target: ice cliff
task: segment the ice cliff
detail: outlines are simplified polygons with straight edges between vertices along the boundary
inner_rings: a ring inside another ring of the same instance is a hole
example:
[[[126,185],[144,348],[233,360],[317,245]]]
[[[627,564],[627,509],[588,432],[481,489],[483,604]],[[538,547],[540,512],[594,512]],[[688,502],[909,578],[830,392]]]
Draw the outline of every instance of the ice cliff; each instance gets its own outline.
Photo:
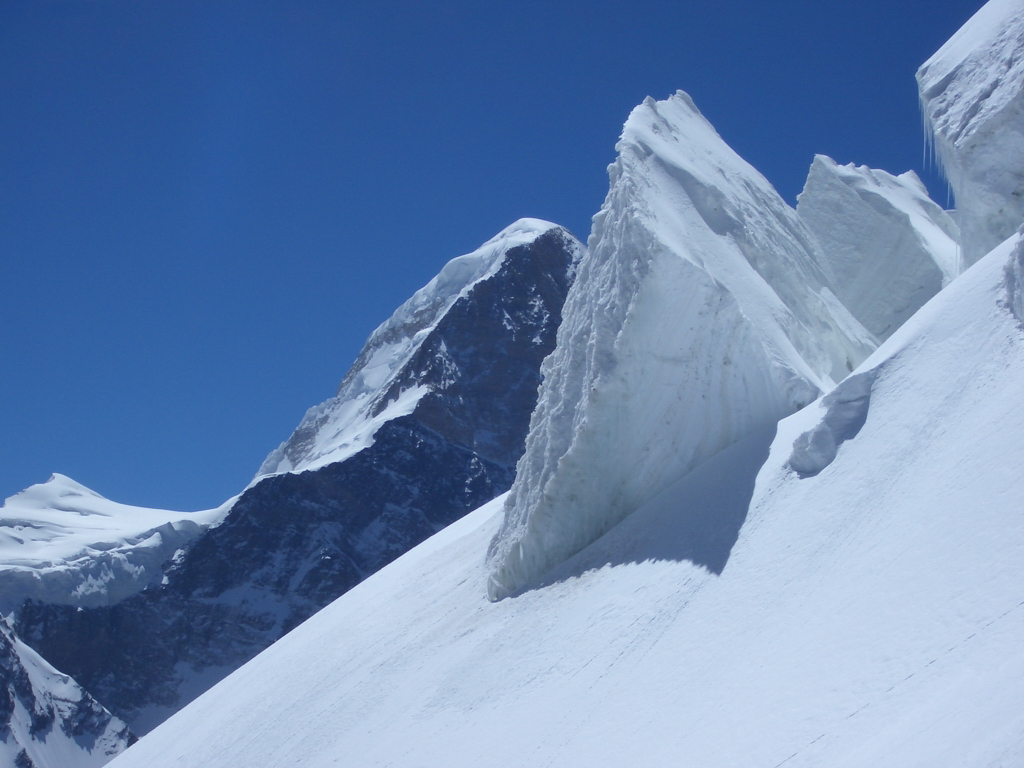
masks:
[[[927,191],[912,170],[898,176],[864,166],[840,165],[820,154],[813,160],[803,192],[798,197],[797,214],[818,241],[825,268],[834,276],[834,291],[843,304],[872,333],[883,341],[959,273],[956,225],[950,216],[928,197]]]
[[[969,266],[1013,233],[1024,218],[1024,0],[990,0],[916,72],[926,129],[932,133],[937,153],[955,196],[965,262]]]
[[[489,548],[489,596],[495,600],[515,593],[610,529],[645,501],[732,442],[805,406],[858,365],[878,343],[833,295],[832,278],[821,266],[812,235],[766,180],[727,146],[686,94],[681,91],[664,102],[648,99],[631,113],[617,147],[620,156],[609,169],[610,189],[602,210],[595,216],[588,252],[567,301],[555,351],[543,364],[544,381],[517,477],[506,503],[504,523]]]

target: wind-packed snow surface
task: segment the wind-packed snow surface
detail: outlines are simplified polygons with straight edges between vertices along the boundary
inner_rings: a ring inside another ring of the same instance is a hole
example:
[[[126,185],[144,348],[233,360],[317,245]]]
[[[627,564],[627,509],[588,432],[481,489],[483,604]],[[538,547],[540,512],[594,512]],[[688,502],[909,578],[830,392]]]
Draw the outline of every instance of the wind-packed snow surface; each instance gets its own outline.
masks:
[[[798,197],[797,214],[819,243],[826,270],[833,275],[835,292],[846,308],[874,335],[883,341],[960,272],[956,223],[931,198],[913,170],[897,176],[865,166],[840,166],[827,156],[817,155],[813,162],[803,191]]]
[[[56,473],[45,483],[35,485],[7,499],[0,511],[0,614],[5,614],[27,598],[64,605],[87,607],[113,604],[153,584],[159,584],[163,576],[162,566],[204,531],[222,520],[234,499],[215,509],[189,513],[136,507],[113,502],[65,476]]]
[[[1024,0],[990,0],[941,48],[918,69],[917,80],[927,129],[933,132],[935,147],[955,196],[965,263],[970,265],[1015,231],[1024,216]]]
[[[500,602],[489,602],[481,589],[490,572],[481,555],[504,517],[500,498],[458,522],[365,581],[115,759],[114,768],[324,766],[572,766],[669,765],[860,768],[953,765],[963,768],[1020,765],[1024,760],[1024,543],[1024,477],[1018,469],[1024,446],[1023,250],[1016,237],[973,266],[920,311],[860,366],[855,390],[758,430],[706,461],[590,546],[547,575],[537,588]],[[790,467],[802,437],[824,424],[840,438],[831,461],[804,478]]]
[[[631,113],[617,147],[620,156],[610,168],[610,191],[594,222],[587,255],[566,301],[556,349],[543,365],[544,379],[522,461],[506,505],[505,521],[491,545],[489,593],[496,600],[515,593],[610,529],[649,498],[728,445],[807,404],[852,370],[877,343],[835,298],[809,232],[765,179],[726,145],[684,92],[663,101],[648,99]]]
[[[108,712],[68,676],[60,673],[18,638],[4,618],[0,618],[0,765],[16,768],[99,768],[135,740],[128,727]]]

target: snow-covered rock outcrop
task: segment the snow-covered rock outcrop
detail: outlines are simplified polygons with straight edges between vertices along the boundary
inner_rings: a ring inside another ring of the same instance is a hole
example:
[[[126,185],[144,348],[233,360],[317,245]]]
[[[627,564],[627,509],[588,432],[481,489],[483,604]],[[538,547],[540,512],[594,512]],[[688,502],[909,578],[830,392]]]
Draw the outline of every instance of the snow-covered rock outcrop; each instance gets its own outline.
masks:
[[[136,741],[129,728],[100,705],[70,677],[59,672],[19,639],[4,618],[0,618],[0,766],[15,768],[99,768]]]
[[[190,513],[136,507],[113,502],[65,476],[56,473],[45,483],[34,485],[6,500],[0,511],[0,613],[7,613],[25,599],[82,607],[113,604],[152,585],[161,583],[164,565],[205,530],[223,519],[233,500],[211,510]]]
[[[554,347],[562,306],[584,247],[563,227],[527,218],[512,225],[472,254],[456,258],[372,335],[335,396],[309,412],[291,438],[273,453],[218,526],[207,531],[176,558],[157,585],[114,605],[85,608],[29,600],[16,611],[19,634],[59,668],[69,672],[138,733],[146,731],[340,595],[418,543],[510,487],[537,397],[541,363]]]
[[[573,262],[578,261],[583,248],[567,231],[550,222],[526,218],[515,222],[471,253],[450,260],[438,275],[394,312],[392,316],[372,333],[360,354],[340,385],[336,396],[309,410],[291,437],[267,457],[256,478],[276,473],[305,471],[344,460],[370,444],[377,429],[386,422],[413,412],[422,397],[432,389],[428,384],[411,381],[403,374],[456,302],[467,297],[479,285],[493,279],[503,266],[510,251],[533,243],[540,237],[555,232],[574,249]],[[541,330],[545,322],[554,330],[556,320],[540,294],[534,296],[526,309],[538,315],[530,320],[538,346],[543,343]],[[524,319],[508,316],[504,325],[509,330],[523,323]]]
[[[543,366],[544,382],[517,478],[506,505],[506,520],[489,550],[489,593],[494,600],[515,593],[610,529],[646,500],[726,446],[804,406],[849,373],[878,343],[829,291],[830,277],[820,268],[812,236],[767,181],[724,143],[686,94],[681,91],[664,102],[649,99],[633,111],[624,127],[605,205],[595,217],[588,251],[567,301],[555,351]]]
[[[926,127],[933,133],[935,148],[955,196],[965,264],[970,265],[1013,233],[1024,219],[1024,0],[990,0],[918,70],[917,78]]]
[[[840,166],[822,154],[813,160],[803,192],[798,197],[797,213],[821,247],[826,270],[833,274],[835,294],[858,320],[879,339],[884,340],[959,273],[956,223],[931,198],[913,170],[897,176],[865,166]]]

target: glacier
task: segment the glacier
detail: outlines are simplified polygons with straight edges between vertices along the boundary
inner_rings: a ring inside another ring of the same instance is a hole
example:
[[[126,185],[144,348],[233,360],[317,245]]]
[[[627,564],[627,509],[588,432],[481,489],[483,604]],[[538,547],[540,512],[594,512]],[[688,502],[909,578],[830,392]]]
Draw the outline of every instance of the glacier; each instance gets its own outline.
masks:
[[[760,765],[788,768],[935,765],[987,768],[1024,761],[1024,602],[1024,528],[1020,524],[1024,484],[1015,459],[1024,454],[1024,330],[1011,308],[1020,305],[1019,273],[1024,252],[1016,236],[952,282],[860,365],[856,375],[872,372],[864,423],[818,474],[802,478],[788,466],[796,438],[820,425],[827,411],[816,404],[732,444],[653,498],[618,526],[546,575],[544,587],[491,603],[480,588],[490,572],[481,554],[503,522],[503,499],[497,499],[444,530],[356,587],[115,759],[113,768],[181,765],[321,768],[334,764],[443,766]],[[702,563],[720,546],[728,559],[717,574]]]
[[[962,236],[963,260],[969,265],[1011,235],[1024,217],[1024,57],[1020,56],[1024,41],[1024,2],[1020,0],[990,0],[916,72],[926,127],[953,192]]]
[[[664,101],[647,100],[630,114],[617,147],[620,156],[609,169],[610,189],[602,210],[595,217],[586,257],[567,299],[555,353],[544,362],[544,379],[523,459],[506,505],[506,520],[489,549],[489,594],[496,600],[516,593],[617,524],[643,502],[731,443],[805,406],[856,367],[878,343],[835,297],[833,277],[823,269],[812,235],[764,177],[730,150],[684,91]]]
[[[833,275],[834,292],[846,308],[875,336],[883,341],[926,302],[962,271],[959,261],[959,234],[955,221],[932,200],[913,170],[897,176],[865,166],[839,165],[829,157],[818,154],[813,161],[803,190],[798,197],[797,215],[815,237],[826,270]]]

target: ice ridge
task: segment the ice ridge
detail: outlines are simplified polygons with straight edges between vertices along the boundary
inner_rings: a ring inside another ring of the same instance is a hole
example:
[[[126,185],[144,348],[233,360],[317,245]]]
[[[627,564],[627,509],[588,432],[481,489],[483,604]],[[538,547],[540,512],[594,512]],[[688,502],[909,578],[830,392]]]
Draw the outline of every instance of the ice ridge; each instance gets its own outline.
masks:
[[[490,545],[488,595],[493,601],[514,594],[535,582],[543,573],[595,540],[652,496],[731,443],[809,403],[858,365],[878,343],[834,297],[811,234],[765,179],[729,148],[682,90],[664,102],[648,99],[631,113],[617,147],[620,156],[609,169],[610,189],[601,211],[595,217],[587,252],[566,302],[555,350],[544,363],[542,387],[517,477],[506,502],[504,522]]]
[[[952,218],[928,197],[926,189],[912,170],[898,176],[864,166],[840,165],[820,154],[813,160],[803,192],[798,197],[797,214],[819,242],[824,268],[834,276],[834,292],[850,312],[873,334],[883,341],[959,273],[958,230]]]

